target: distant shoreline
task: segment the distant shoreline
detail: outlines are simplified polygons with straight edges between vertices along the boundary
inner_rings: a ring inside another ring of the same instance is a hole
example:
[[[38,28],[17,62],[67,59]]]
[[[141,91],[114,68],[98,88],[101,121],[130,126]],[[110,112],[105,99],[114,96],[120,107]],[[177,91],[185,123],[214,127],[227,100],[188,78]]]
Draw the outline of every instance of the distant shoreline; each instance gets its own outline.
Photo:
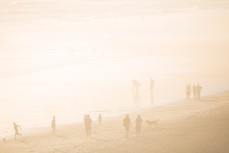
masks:
[[[199,100],[192,99],[192,98],[189,100],[184,99],[180,99],[157,105],[149,107],[146,107],[135,109],[130,110],[120,109],[120,113],[118,113],[117,114],[117,110],[110,110],[106,112],[110,113],[110,111],[112,111],[116,112],[114,115],[108,116],[103,116],[105,121],[112,120],[123,117],[126,114],[140,114],[145,112],[146,111],[151,110],[158,109],[172,105],[174,105],[188,102],[192,103],[193,102],[199,101]],[[27,130],[23,130],[23,133],[27,136],[35,134],[40,134],[40,131],[42,131],[42,133],[46,133],[46,132],[50,131],[50,128],[51,127],[43,125],[45,126],[36,127],[32,127],[28,128],[24,127],[22,128]],[[61,128],[62,129],[67,127],[76,125],[78,126],[82,126],[83,124],[82,120],[75,121],[59,124],[57,119],[57,126]],[[224,91],[219,91],[215,93],[210,93],[202,97],[201,101],[202,100],[223,94],[229,92],[229,90],[222,90]],[[13,133],[5,135],[4,136],[0,134],[0,139],[3,138],[13,139],[12,138],[14,134],[13,129],[12,127],[11,132]],[[102,115],[104,111],[97,110],[94,111],[89,111],[89,115],[91,113],[98,113],[96,114],[102,113]],[[97,122],[97,118],[92,118],[94,123]],[[3,130],[2,132],[4,132]]]
[[[86,138],[83,124],[76,123],[72,124],[58,126],[56,135],[52,135],[49,130],[45,131],[45,129],[39,132],[31,134],[25,134],[16,141],[7,138],[7,143],[0,142],[0,153],[13,153],[17,152],[24,153],[30,153],[34,151],[41,153],[46,152],[50,153],[58,151],[61,152],[81,152],[85,153],[100,152],[105,152],[109,151],[113,153],[117,152],[124,153],[135,152],[133,151],[142,152],[147,149],[148,152],[155,152],[174,153],[182,150],[186,153],[200,152],[199,151],[201,145],[201,152],[225,152],[229,151],[228,143],[229,113],[229,91],[226,91],[219,94],[214,94],[210,96],[207,96],[200,100],[186,101],[186,100],[168,104],[154,108],[149,108],[139,112],[130,113],[133,126],[130,131],[130,139],[124,139],[124,131],[122,123],[123,116],[118,116],[113,118],[105,119],[102,126],[99,126],[96,120],[93,120],[92,138]],[[142,127],[142,132],[141,136],[136,138],[135,133],[135,126],[134,121],[137,114],[141,114],[144,121]],[[156,119],[160,120],[157,125],[148,126],[145,122],[145,120],[155,120]]]

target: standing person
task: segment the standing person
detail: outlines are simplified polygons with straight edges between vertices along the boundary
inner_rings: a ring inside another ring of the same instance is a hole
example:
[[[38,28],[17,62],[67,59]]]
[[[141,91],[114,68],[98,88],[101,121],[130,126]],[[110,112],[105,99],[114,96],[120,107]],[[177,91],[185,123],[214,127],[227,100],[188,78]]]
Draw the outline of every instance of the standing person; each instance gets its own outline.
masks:
[[[92,120],[90,117],[90,115],[88,115],[87,120],[87,125],[88,137],[91,137],[91,130],[92,126],[91,128]]]
[[[91,130],[92,118],[91,120],[90,115],[86,115],[84,119],[85,126],[86,132],[86,136],[89,137],[91,136]]]
[[[141,85],[139,81],[135,80],[132,80],[133,86],[133,98],[134,102],[138,102],[139,100],[139,89]]]
[[[87,124],[87,113],[84,117],[84,123],[86,136],[88,137],[88,133]]]
[[[19,130],[21,130],[21,126],[16,124],[14,121],[13,126],[15,133],[15,140],[16,140],[18,135],[22,136],[23,135],[19,133]]]
[[[51,123],[51,129],[52,129],[51,133],[55,134],[56,132],[56,120],[54,115]]]
[[[154,100],[153,96],[154,82],[154,81],[151,77],[150,84],[150,98],[152,105]]]
[[[128,113],[124,119],[123,118],[123,123],[126,133],[126,138],[130,137],[129,136],[129,130],[131,126],[131,123]]]
[[[152,94],[154,86],[154,81],[151,77],[150,84],[150,90]]]
[[[196,86],[197,85],[193,84],[192,88],[194,99],[196,98]]]
[[[98,119],[99,124],[101,127],[102,123],[102,116],[103,115],[99,114]]]
[[[202,88],[199,84],[199,82],[196,87],[196,91],[197,97],[199,100],[201,96],[201,90]]]
[[[190,99],[191,91],[191,84],[188,84],[186,87],[186,99],[189,100]]]
[[[136,136],[140,136],[141,132],[141,128],[143,120],[142,119],[140,115],[138,115],[135,121],[136,125]]]

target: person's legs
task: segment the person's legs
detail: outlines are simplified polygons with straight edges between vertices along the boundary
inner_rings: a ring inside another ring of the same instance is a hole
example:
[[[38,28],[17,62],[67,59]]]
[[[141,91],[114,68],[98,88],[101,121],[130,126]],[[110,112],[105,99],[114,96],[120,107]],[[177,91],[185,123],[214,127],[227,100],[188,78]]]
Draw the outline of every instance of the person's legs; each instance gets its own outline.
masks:
[[[137,126],[136,129],[136,136],[139,136],[139,126]]]
[[[17,135],[19,135],[17,128],[15,131],[15,141],[17,139]]]
[[[55,134],[55,129],[53,127],[51,133],[54,134]]]
[[[198,99],[200,99],[200,93],[198,93]]]
[[[88,135],[88,129],[89,131],[88,126],[85,127],[86,136],[88,137],[89,133]]]
[[[126,127],[126,138],[130,137],[129,136],[129,127]]]
[[[125,127],[126,137],[127,139],[128,135],[128,132],[127,127]]]
[[[89,132],[87,128],[86,132],[86,136],[89,137]]]
[[[90,139],[91,133],[91,128],[88,132],[88,136]]]

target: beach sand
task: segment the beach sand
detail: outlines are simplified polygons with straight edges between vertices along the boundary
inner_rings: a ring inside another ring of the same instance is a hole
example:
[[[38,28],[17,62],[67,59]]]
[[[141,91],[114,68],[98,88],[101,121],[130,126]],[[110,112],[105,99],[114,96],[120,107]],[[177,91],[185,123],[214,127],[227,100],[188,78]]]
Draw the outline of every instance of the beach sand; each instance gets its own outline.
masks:
[[[104,119],[103,126],[99,126],[96,119],[93,120],[92,138],[86,138],[83,124],[62,125],[58,127],[56,136],[50,133],[50,128],[39,133],[29,134],[25,134],[17,140],[7,139],[7,143],[0,142],[0,153],[82,153],[154,153],[229,153],[229,147],[229,92],[225,92],[223,93],[217,94],[202,98],[201,100],[193,100],[181,101],[154,108],[150,108],[137,113],[131,113],[130,116],[133,123],[129,139],[125,139],[124,135],[125,135],[122,123],[123,116],[108,119]],[[148,126],[144,121],[142,129],[142,134],[139,138],[135,136],[134,120],[135,120],[137,114],[141,114],[143,120],[151,120],[160,119],[157,125]]]

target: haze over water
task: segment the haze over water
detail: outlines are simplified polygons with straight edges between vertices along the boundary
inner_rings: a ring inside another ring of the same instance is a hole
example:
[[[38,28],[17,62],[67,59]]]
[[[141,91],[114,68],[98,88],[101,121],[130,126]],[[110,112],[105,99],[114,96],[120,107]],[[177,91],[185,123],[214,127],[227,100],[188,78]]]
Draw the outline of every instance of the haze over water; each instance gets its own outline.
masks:
[[[229,66],[228,62],[229,52],[229,3],[225,1],[206,1],[202,0],[192,1],[153,1],[141,0],[129,1],[112,1],[93,0],[83,1],[23,0],[0,0],[0,7],[0,126],[0,131],[6,131],[12,128],[12,122],[16,121],[26,128],[49,126],[52,115],[56,115],[59,123],[66,123],[80,121],[86,112],[96,116],[100,111],[108,116],[137,109],[132,100],[132,79],[141,81],[139,109],[152,106],[149,99],[149,83],[151,77],[155,80],[154,97],[154,105],[159,105],[171,101],[185,98],[185,85],[189,83],[200,83],[203,87],[203,95],[228,89],[229,83]]]

